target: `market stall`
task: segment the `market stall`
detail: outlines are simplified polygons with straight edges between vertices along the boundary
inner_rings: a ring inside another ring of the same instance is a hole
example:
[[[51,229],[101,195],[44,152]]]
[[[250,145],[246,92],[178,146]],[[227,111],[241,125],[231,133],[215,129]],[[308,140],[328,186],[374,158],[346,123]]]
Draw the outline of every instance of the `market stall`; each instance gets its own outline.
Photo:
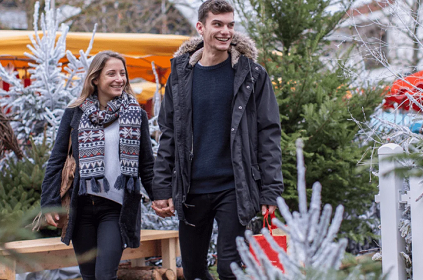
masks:
[[[93,47],[90,53],[95,54],[104,50],[110,50],[123,54],[127,61],[128,71],[130,79],[141,78],[151,82],[155,82],[155,77],[152,70],[151,62],[154,61],[159,79],[160,84],[164,85],[170,72],[170,60],[173,56],[173,54],[183,42],[187,40],[188,36],[172,35],[124,33],[96,33],[95,35]],[[23,54],[29,51],[27,45],[32,45],[29,36],[33,36],[34,31],[0,30],[0,62],[4,67],[10,63],[16,68],[14,69],[29,69],[28,63],[32,60]],[[74,32],[68,32],[66,39],[66,49],[76,56],[79,56],[79,50],[85,51],[92,37],[92,33]],[[63,59],[63,63],[67,64],[66,55]],[[61,36],[59,31],[57,36]]]

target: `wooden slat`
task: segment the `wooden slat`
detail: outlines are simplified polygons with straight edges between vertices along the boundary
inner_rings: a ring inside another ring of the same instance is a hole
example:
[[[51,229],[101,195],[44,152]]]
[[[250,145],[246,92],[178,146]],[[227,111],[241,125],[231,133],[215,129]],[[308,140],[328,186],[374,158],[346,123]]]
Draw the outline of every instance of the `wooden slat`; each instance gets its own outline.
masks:
[[[158,240],[170,238],[178,238],[179,236],[179,234],[177,230],[142,230],[141,233],[141,242],[143,241],[154,240]]]
[[[17,273],[28,272],[33,272],[45,270],[55,269],[67,267],[74,266],[78,265],[75,256],[74,250],[68,248],[65,250],[60,250],[45,252],[25,254],[26,257],[30,258],[33,262],[18,262],[16,267]]]
[[[74,266],[78,265],[74,252],[72,248],[67,247],[67,250],[64,250],[26,254],[24,255],[35,262],[32,264],[25,262],[23,263],[17,262],[16,266],[17,268],[17,273],[26,272],[34,272],[44,270],[48,270],[61,268]],[[143,242],[140,248],[132,249],[134,248],[128,248],[124,250],[121,260],[133,259],[154,256],[161,256],[161,246],[159,246],[159,242],[154,240]]]
[[[67,246],[61,242],[59,237],[55,238],[47,238],[32,240],[17,241],[13,242],[6,243],[6,249],[12,249],[20,253],[26,253],[45,252],[59,250],[65,250],[69,248],[73,248],[72,245]],[[178,237],[178,231],[156,230],[141,230],[141,243],[145,241],[155,240],[159,240]],[[0,253],[3,255],[7,255],[9,254],[0,248]]]
[[[0,279],[15,279],[15,269],[17,273],[24,272],[31,272],[61,268],[65,267],[76,266],[77,264],[72,244],[68,247],[60,241],[60,238],[46,238],[41,239],[11,242],[5,244],[7,249],[12,249],[22,254],[26,260],[20,263],[18,262],[11,267],[7,268],[4,264],[0,264]],[[175,255],[180,256],[179,245],[178,231],[141,230],[141,246],[138,248],[128,248],[123,251],[122,260],[142,258],[156,256],[163,256],[163,266],[173,269],[176,274],[176,268]],[[7,259],[9,254],[4,249],[0,249],[0,255],[4,255]],[[27,260],[33,260],[33,263]]]

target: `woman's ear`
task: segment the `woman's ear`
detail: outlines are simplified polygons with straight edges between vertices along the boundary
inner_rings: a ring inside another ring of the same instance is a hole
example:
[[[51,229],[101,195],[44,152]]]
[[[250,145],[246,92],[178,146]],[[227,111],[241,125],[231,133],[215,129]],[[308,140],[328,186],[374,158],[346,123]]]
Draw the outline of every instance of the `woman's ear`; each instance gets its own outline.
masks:
[[[97,86],[98,84],[98,79],[93,79],[92,82],[93,85]]]

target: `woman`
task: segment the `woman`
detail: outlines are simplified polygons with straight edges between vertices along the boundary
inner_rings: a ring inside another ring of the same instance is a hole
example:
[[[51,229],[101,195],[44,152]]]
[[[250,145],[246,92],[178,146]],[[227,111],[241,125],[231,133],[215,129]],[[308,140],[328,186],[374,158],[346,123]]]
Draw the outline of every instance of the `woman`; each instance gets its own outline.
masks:
[[[68,245],[72,241],[83,279],[117,279],[117,271],[123,250],[127,247],[137,248],[140,244],[140,224],[141,220],[140,205],[140,179],[148,194],[152,197],[151,188],[154,160],[149,133],[147,113],[142,110],[134,97],[129,83],[125,60],[121,55],[110,51],[104,51],[95,56],[88,71],[80,97],[65,110],[47,168],[42,187],[41,204],[42,208],[60,206],[61,202],[59,191],[61,183],[61,172],[67,156],[69,141],[71,137],[72,151],[77,166],[71,194],[71,207],[67,229],[61,240]],[[59,219],[58,213],[46,213],[45,218],[49,224],[56,226]],[[95,251],[96,257],[87,262],[83,262],[83,254]]]

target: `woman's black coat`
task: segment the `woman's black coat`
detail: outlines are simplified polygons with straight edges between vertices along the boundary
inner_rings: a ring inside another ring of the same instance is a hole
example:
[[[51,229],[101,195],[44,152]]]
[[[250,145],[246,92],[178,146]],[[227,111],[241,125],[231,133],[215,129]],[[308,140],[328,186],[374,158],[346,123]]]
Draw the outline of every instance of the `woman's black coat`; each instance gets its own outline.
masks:
[[[72,152],[76,162],[76,168],[74,181],[71,190],[71,203],[69,221],[65,236],[61,239],[65,244],[69,245],[75,225],[77,214],[79,183],[79,166],[78,129],[81,117],[83,113],[79,107],[74,108],[66,108],[58,130],[56,140],[50,158],[48,162],[44,179],[42,186],[41,205],[42,208],[61,207],[60,189],[61,183],[61,175],[67,155],[69,140],[71,136],[72,146]],[[130,193],[125,189],[122,208],[120,216],[119,223],[124,248],[128,247],[135,248],[139,247],[140,243],[141,217],[141,210],[140,206],[141,194],[134,192]],[[154,159],[149,131],[148,120],[146,112],[142,109],[141,136],[139,162],[139,176],[143,185],[151,199],[153,200],[151,189],[152,184]]]

